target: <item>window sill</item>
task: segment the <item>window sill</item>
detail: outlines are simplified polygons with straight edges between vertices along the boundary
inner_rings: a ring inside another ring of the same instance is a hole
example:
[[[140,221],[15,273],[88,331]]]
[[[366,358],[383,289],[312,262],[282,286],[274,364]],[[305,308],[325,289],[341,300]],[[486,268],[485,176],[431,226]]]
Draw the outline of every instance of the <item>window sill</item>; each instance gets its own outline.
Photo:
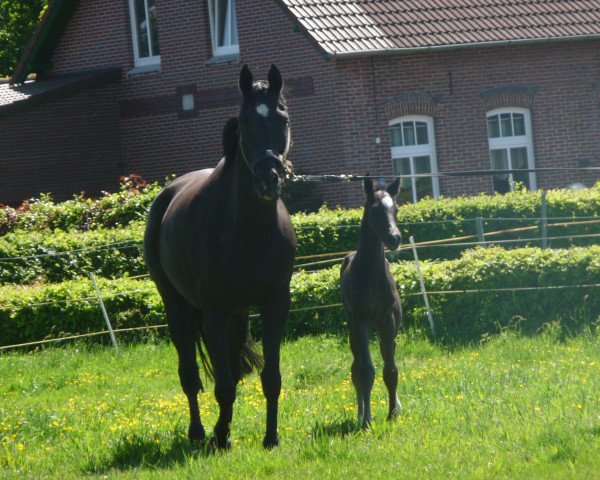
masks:
[[[127,77],[138,75],[152,73],[159,73],[161,70],[161,64],[155,64],[149,65],[139,66],[135,67],[127,72]]]
[[[205,65],[230,64],[231,63],[241,63],[241,58],[238,52],[235,54],[222,55],[214,56],[205,62]]]

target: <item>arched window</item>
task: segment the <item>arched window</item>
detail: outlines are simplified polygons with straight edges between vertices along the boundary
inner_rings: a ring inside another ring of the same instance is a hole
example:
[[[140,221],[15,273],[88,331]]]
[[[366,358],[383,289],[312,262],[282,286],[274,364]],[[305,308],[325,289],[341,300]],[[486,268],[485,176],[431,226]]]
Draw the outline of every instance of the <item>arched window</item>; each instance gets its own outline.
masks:
[[[389,126],[393,169],[394,175],[411,175],[433,173],[437,173],[437,166],[433,125],[433,118],[426,116],[405,116],[390,121]],[[399,203],[406,203],[415,202],[427,196],[437,198],[439,194],[439,178],[407,177],[401,180],[401,190],[398,196]]]
[[[531,169],[535,168],[533,151],[531,118],[529,110],[521,108],[503,108],[487,112],[487,122],[490,158],[492,170]],[[531,190],[536,190],[536,178],[534,172],[514,172],[512,173],[494,174],[492,178],[494,192],[505,193],[514,191],[516,182],[521,183]]]

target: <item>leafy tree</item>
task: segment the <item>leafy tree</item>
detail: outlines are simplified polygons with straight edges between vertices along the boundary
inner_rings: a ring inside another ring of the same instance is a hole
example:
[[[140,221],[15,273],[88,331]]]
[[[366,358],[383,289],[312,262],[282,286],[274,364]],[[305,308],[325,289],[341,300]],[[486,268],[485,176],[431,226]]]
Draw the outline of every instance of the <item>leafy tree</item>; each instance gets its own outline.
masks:
[[[41,13],[47,4],[49,0],[0,0],[0,77],[10,76],[13,72],[34,30],[40,19]]]

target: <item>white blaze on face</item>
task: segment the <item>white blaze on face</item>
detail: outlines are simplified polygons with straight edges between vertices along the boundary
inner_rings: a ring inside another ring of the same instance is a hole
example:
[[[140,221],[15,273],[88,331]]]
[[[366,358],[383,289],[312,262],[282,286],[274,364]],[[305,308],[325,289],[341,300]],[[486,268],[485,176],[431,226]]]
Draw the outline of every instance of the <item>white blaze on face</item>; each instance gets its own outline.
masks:
[[[381,201],[382,205],[387,209],[391,209],[392,208],[394,204],[393,199],[389,196],[385,196]]]
[[[269,108],[264,104],[259,104],[256,108],[257,113],[262,116],[262,117],[267,118],[269,114]]]

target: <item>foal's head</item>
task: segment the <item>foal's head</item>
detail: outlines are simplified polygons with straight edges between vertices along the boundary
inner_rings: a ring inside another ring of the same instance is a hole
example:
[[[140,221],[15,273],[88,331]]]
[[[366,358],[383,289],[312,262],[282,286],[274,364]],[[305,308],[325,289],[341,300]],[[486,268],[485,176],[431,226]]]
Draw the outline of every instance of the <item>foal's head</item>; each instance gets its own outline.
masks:
[[[261,81],[253,82],[253,75],[245,64],[241,71],[239,79],[239,86],[243,96],[238,129],[240,153],[252,174],[255,191],[261,200],[270,201],[278,198],[285,175],[291,171],[291,164],[286,160],[291,141],[289,120],[286,103],[282,95],[283,80],[277,67],[272,65],[268,74],[268,82]]]
[[[369,226],[382,243],[390,250],[395,250],[400,246],[401,240],[401,234],[397,226],[396,221],[397,208],[395,200],[399,190],[400,179],[398,178],[386,187],[385,185],[378,185],[374,187],[372,179],[365,177],[364,184],[364,188],[367,198],[365,206],[365,214],[368,218]]]

